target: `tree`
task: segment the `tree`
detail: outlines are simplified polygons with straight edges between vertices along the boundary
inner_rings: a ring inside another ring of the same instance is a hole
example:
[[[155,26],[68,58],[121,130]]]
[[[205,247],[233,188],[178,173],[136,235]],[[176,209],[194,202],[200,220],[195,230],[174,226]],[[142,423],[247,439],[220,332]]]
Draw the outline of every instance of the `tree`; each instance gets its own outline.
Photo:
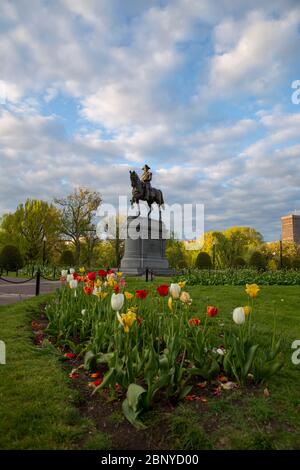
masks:
[[[0,257],[0,266],[8,272],[9,271],[17,271],[17,270],[22,268],[23,266],[23,260],[21,254],[19,250],[16,246],[12,245],[7,245],[2,249]]]
[[[95,227],[93,221],[95,213],[101,202],[101,198],[99,193],[85,188],[79,188],[74,190],[74,192],[65,198],[56,198],[55,203],[60,207],[62,212],[61,221],[61,231],[73,244],[75,248],[75,264],[79,266],[80,260],[81,246],[81,242],[83,238],[88,236],[89,232],[94,231]]]
[[[204,243],[203,250],[210,254],[211,258],[213,255],[213,250],[215,249],[215,260],[218,267],[222,268],[234,266],[235,259],[241,257],[245,259],[251,250],[256,250],[261,247],[263,240],[262,235],[254,229],[250,227],[232,227],[223,231],[206,232],[204,236]],[[214,244],[215,248],[213,248]]]
[[[257,269],[265,269],[267,264],[266,258],[262,253],[258,251],[254,251],[251,256],[249,262],[249,266],[254,268]]]
[[[115,252],[114,248],[110,242],[109,240],[101,240],[97,245],[95,249],[95,254],[97,258],[97,266],[98,266],[105,269],[108,267],[115,267],[116,265]]]
[[[114,266],[119,268],[124,252],[125,245],[124,238],[122,235],[126,233],[127,223],[127,218],[123,215],[118,214],[117,216],[113,217],[107,217],[104,221],[105,227],[106,225],[105,234],[107,237],[107,242],[111,244],[114,255]]]
[[[99,240],[94,227],[93,229],[89,230],[83,238],[82,241],[81,246],[82,258],[83,264],[90,268],[94,261],[94,252]]]
[[[200,269],[211,269],[212,267],[212,263],[211,258],[209,254],[205,252],[200,252],[197,257],[196,262],[196,267]]]
[[[3,239],[9,241],[13,240],[15,244],[20,250],[26,260],[31,261],[41,260],[43,252],[43,240],[45,236],[47,240],[46,247],[46,257],[49,257],[57,242],[59,235],[60,214],[55,206],[45,201],[28,199],[24,204],[20,204],[14,213],[5,214],[2,219],[1,227]]]
[[[233,262],[233,267],[240,268],[245,267],[246,263],[246,262],[243,257],[236,257]]]
[[[62,252],[60,259],[60,264],[63,266],[71,267],[74,266],[74,255],[72,251],[70,250],[66,250]]]
[[[185,247],[183,242],[175,239],[173,233],[171,238],[167,240],[166,245],[166,257],[168,261],[171,268],[180,269],[187,267],[186,252]]]

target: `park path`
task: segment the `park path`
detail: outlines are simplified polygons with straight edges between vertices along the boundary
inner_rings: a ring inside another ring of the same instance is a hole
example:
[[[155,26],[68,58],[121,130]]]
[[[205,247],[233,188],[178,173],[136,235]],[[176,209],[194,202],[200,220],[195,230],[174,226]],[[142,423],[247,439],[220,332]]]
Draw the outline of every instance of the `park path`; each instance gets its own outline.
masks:
[[[17,282],[24,281],[27,279],[25,278],[4,278],[10,281],[14,281],[16,283],[9,283],[1,279],[0,280],[0,305],[4,305],[14,303],[35,296],[36,280],[34,279],[31,281],[24,284],[20,283],[19,285]],[[41,278],[40,289],[40,294],[50,293],[56,290],[60,285],[60,281],[48,281]]]

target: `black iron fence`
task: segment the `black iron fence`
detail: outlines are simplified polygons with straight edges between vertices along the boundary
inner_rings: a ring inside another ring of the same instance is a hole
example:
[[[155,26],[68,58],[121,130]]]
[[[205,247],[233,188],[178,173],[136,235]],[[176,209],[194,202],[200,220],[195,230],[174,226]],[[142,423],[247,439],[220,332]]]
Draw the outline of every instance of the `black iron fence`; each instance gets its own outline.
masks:
[[[41,279],[43,279],[47,281],[48,282],[58,282],[59,280],[60,279],[51,278],[44,276],[40,269],[37,270],[37,271],[33,273],[33,276],[27,279],[19,280],[13,280],[6,278],[1,275],[0,276],[0,281],[2,281],[11,284],[18,285],[22,284],[26,284],[35,280],[35,294],[37,297],[40,293]]]

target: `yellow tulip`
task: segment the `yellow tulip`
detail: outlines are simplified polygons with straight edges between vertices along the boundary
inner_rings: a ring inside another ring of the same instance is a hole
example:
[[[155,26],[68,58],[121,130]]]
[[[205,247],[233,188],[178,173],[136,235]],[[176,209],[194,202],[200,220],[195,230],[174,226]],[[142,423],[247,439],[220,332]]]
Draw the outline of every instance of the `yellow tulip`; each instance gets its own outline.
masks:
[[[252,312],[252,308],[251,307],[247,305],[248,306],[245,306],[243,307],[245,315],[247,316]]]
[[[98,278],[95,284],[95,287],[99,288],[102,284],[102,281],[99,279]]]
[[[121,317],[123,322],[124,328],[124,332],[128,334],[131,327],[136,320],[136,316],[135,312],[128,310],[129,311],[125,314],[124,312]]]
[[[256,284],[246,284],[245,292],[249,295],[249,297],[253,298],[257,297],[258,294],[260,290],[260,287]]]
[[[172,297],[169,297],[168,302],[168,308],[171,310],[169,311],[173,311],[173,301]]]
[[[109,287],[113,288],[117,285],[117,281],[115,279],[111,278],[110,278],[108,282],[109,286]]]
[[[79,272],[83,274],[84,272],[85,274],[85,268],[84,267],[80,267],[79,270]]]
[[[126,300],[132,300],[132,299],[134,296],[135,295],[127,291],[124,292],[124,293]]]
[[[181,281],[179,282],[178,283],[178,284],[181,289],[184,288],[187,282],[188,281]]]
[[[138,307],[136,306],[132,306],[127,309],[127,313],[130,312],[137,313],[138,309]]]
[[[100,298],[101,298],[101,300],[105,299],[108,294],[107,292],[102,292],[102,291],[98,294],[100,295],[96,295]]]
[[[123,276],[123,272],[117,272],[117,276],[120,278]]]

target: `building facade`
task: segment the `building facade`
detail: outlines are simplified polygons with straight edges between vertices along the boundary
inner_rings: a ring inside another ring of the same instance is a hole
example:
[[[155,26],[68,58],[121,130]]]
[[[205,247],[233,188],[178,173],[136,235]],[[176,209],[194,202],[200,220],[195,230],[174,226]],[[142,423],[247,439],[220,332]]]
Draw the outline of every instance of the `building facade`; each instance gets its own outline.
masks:
[[[282,232],[282,241],[285,242],[300,243],[300,215],[291,214],[281,218]]]

